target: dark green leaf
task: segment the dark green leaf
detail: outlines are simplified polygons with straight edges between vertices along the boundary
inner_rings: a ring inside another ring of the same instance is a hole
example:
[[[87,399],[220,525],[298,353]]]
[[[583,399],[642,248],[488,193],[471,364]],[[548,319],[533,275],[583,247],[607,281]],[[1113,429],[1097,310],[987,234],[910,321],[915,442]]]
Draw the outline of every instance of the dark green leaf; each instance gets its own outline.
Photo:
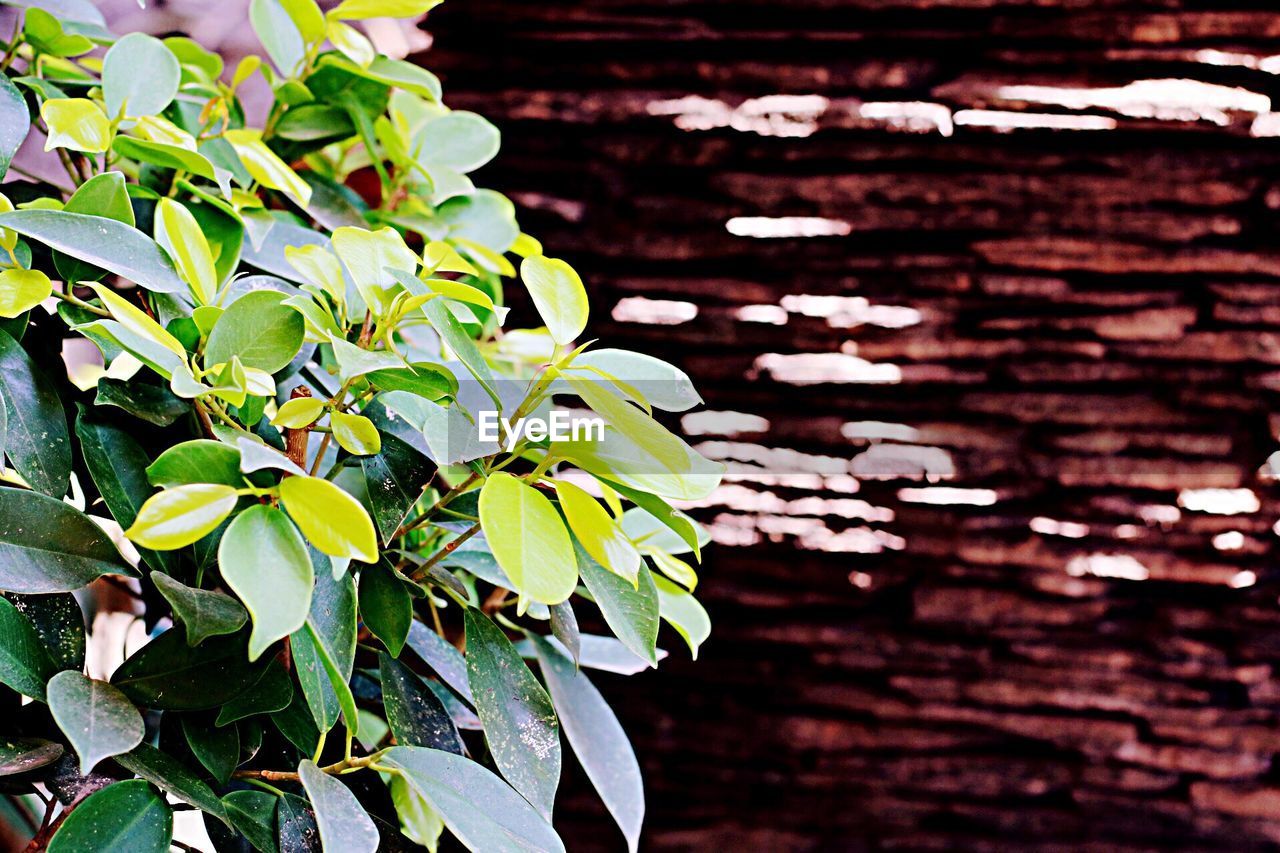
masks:
[[[223,706],[217,717],[216,726],[225,726],[229,723],[255,715],[277,712],[287,707],[293,699],[294,692],[291,679],[282,665],[277,661],[273,660],[262,677],[255,685]]]
[[[462,740],[448,712],[440,701],[421,679],[406,666],[384,653],[380,653],[380,673],[387,721],[399,745],[427,747],[462,754],[464,749]]]
[[[191,770],[167,754],[143,742],[127,754],[117,756],[116,761],[132,772],[156,785],[176,798],[218,818],[230,826],[226,812],[221,802],[211,789]]]
[[[137,575],[127,565],[102,529],[82,513],[60,500],[20,489],[0,488],[0,590],[22,593],[70,592],[85,586],[102,574]]]
[[[172,262],[157,244],[139,230],[108,218],[53,210],[29,209],[0,214],[0,225],[43,243],[54,249],[123,277],[149,290],[164,293],[184,293],[188,288],[178,275]]]
[[[0,597],[0,682],[26,696],[43,701],[45,697],[45,684],[58,670],[46,651],[33,625],[13,603]]]
[[[150,642],[122,663],[112,676],[112,683],[138,704],[160,710],[201,710],[221,706],[252,686],[262,674],[262,665],[251,665],[247,658],[244,634],[227,637],[214,637],[193,648],[187,645],[182,631],[172,628]]]
[[[70,198],[63,209],[67,212],[107,218],[134,228],[135,220],[123,174],[117,171],[98,174],[82,184]],[[55,251],[52,258],[63,281],[98,281],[106,275],[106,271],[92,264],[84,262],[61,252]]]
[[[387,753],[381,763],[397,768],[408,783],[441,817],[451,832],[469,849],[477,851],[543,851],[547,853],[563,853],[564,845],[550,824],[519,794],[496,776],[475,761],[443,751],[414,747],[396,746]]]
[[[276,819],[278,796],[265,791],[255,790],[232,791],[222,799],[232,824],[257,850],[273,853],[279,849],[276,836]]]
[[[295,691],[291,702],[287,707],[271,715],[271,720],[284,736],[305,755],[311,755],[315,752],[319,737],[319,732],[312,717],[305,695],[300,692]],[[334,715],[336,719],[336,695],[334,701]]]
[[[383,541],[389,541],[423,492],[425,486],[434,471],[434,467],[427,458],[395,436],[384,432],[381,436],[382,443],[381,452],[375,455],[359,457],[365,476],[372,517]]]
[[[337,689],[329,675],[328,660],[344,685],[350,677],[353,668],[356,642],[357,601],[354,581],[347,572],[337,579],[332,577],[328,559],[316,560],[316,583],[306,627],[291,636],[297,675],[317,726],[327,732],[336,722],[340,704]]]
[[[570,653],[575,665],[578,665],[581,654],[581,641],[579,628],[577,620],[569,600],[549,607],[550,625],[554,635]]]
[[[401,369],[388,369],[376,370],[367,374],[366,378],[378,389],[388,391],[406,391],[433,401],[457,393],[457,380],[445,366],[424,362],[418,362]]]
[[[24,773],[44,767],[58,760],[64,753],[64,747],[58,743],[38,738],[18,738],[6,737],[0,739],[0,777]]]
[[[310,103],[291,108],[277,124],[277,135],[288,140],[302,142],[328,141],[347,138],[355,134],[355,128],[345,111],[327,104]],[[309,180],[313,188],[313,200],[316,185]]]
[[[626,838],[631,853],[637,850],[645,808],[643,783],[639,766],[629,740],[610,707],[574,662],[540,636],[530,635],[546,682],[568,740],[584,769]]]
[[[307,801],[293,794],[285,793],[278,803],[277,822],[277,836],[280,853],[322,853],[319,830],[314,813]]]
[[[191,410],[190,404],[172,393],[168,388],[137,381],[126,382],[104,377],[98,381],[95,405],[117,407],[137,417],[159,426],[168,426]]]
[[[175,445],[164,452],[146,469],[148,480],[152,485],[165,488],[196,483],[219,483],[239,487],[243,485],[244,478],[240,469],[241,453],[233,446],[214,440],[199,439],[185,442]]]
[[[653,665],[657,664],[656,645],[659,622],[659,607],[657,593],[652,576],[646,565],[641,565],[637,576],[638,588],[633,588],[630,582],[600,566],[576,541],[574,545],[578,558],[580,576],[610,628],[627,648]]]
[[[182,715],[181,724],[187,743],[193,754],[220,785],[226,785],[239,762],[240,750],[238,726],[216,726],[211,715]]]
[[[394,657],[398,657],[405,643],[413,617],[412,597],[405,583],[396,577],[389,563],[383,560],[379,564],[362,568],[359,585],[359,604],[361,617],[367,628],[384,644]]]
[[[557,718],[549,696],[530,671],[503,632],[487,615],[472,607],[467,610],[465,618],[468,678],[493,760],[506,778],[549,822],[560,777],[561,751]]]
[[[172,836],[172,811],[164,799],[145,780],[132,780],[113,784],[89,795],[68,816],[49,843],[48,853],[87,853],[91,851],[128,851],[132,853],[168,853]]]
[[[47,690],[49,707],[55,721],[71,743],[80,759],[80,773],[88,773],[102,759],[130,751],[142,741],[145,731],[141,714],[118,689],[104,682],[90,679],[76,671],[67,670],[58,673],[49,680]]]
[[[66,416],[56,389],[17,342],[6,333],[0,331],[0,395],[6,411],[7,431],[4,449],[14,468],[34,489],[55,498],[61,498],[67,491],[71,468],[71,447],[67,431]]]
[[[172,607],[176,620],[181,622],[184,627],[188,644],[195,647],[208,637],[235,633],[246,623],[248,616],[242,605],[230,596],[220,592],[189,587],[160,572],[153,572],[150,577],[157,589]]]
[[[0,178],[4,177],[7,172],[10,162],[29,132],[30,122],[28,110],[22,94],[6,75],[0,74]]]
[[[422,623],[415,620],[411,626],[407,642],[411,649],[440,676],[442,680],[460,696],[474,706],[474,701],[468,680],[467,662],[461,652],[442,637]]]
[[[206,344],[205,363],[211,365],[230,361],[233,356],[238,356],[243,365],[273,373],[288,365],[301,348],[305,331],[305,323],[301,314],[282,303],[286,295],[273,291],[261,290],[247,293],[232,303],[217,321]]]
[[[322,847],[326,850],[354,853],[375,853],[379,845],[379,835],[376,827],[352,792],[338,779],[323,772],[310,760],[300,762],[298,770],[301,781],[314,808]]]

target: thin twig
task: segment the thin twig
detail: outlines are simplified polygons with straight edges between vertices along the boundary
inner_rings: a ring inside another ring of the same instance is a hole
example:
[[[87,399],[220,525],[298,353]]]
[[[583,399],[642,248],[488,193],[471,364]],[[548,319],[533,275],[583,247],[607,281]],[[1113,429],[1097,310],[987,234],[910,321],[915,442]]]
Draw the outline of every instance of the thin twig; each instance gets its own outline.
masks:
[[[409,574],[409,578],[416,581],[424,578],[431,567],[438,563],[451,553],[461,544],[481,530],[481,525],[477,522],[456,538],[445,544],[445,546],[422,565]]]

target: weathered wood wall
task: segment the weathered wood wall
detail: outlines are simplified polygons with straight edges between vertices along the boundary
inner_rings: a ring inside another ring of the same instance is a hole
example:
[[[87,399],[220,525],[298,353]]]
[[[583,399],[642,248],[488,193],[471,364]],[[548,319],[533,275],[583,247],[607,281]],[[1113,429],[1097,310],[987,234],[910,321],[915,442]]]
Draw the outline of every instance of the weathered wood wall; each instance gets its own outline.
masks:
[[[724,541],[705,564],[702,589],[717,628],[696,665],[678,648],[659,674],[608,683],[648,772],[650,849],[1247,849],[1280,846],[1280,679],[1280,575],[1272,568],[1278,503],[1264,464],[1276,446],[1275,393],[1280,386],[1280,152],[1269,98],[1280,95],[1280,19],[1272,4],[1234,0],[566,0],[550,3],[454,0],[429,16],[435,45],[419,59],[442,74],[452,105],[492,115],[506,131],[503,157],[481,176],[527,205],[526,226],[585,273],[595,299],[594,336],[667,355],[695,373],[712,409],[765,417],[772,429],[708,446],[711,452],[764,461],[700,511]],[[618,849],[615,832],[580,784],[562,807],[573,849]],[[698,316],[676,326],[610,321],[609,306],[634,296],[693,303]],[[734,231],[820,228],[848,235],[766,239],[729,233],[734,217],[817,217],[817,221],[733,221]],[[848,381],[810,385],[779,381],[797,366]],[[1007,128],[1065,122],[1080,129]]]

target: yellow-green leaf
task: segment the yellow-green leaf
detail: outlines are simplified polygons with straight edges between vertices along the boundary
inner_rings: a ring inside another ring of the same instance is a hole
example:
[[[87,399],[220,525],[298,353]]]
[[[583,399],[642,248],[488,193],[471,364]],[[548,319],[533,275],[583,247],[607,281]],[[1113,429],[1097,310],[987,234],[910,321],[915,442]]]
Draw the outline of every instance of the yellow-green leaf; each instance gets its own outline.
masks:
[[[493,554],[518,593],[535,601],[547,604],[557,604],[568,598],[576,587],[578,576],[577,562],[568,532],[551,502],[537,490],[509,474],[498,472],[489,476],[480,494],[479,509],[481,524]]]
[[[364,19],[380,17],[405,18],[419,16],[438,5],[444,0],[344,0],[330,13],[332,17],[343,20]]]
[[[576,339],[586,327],[589,310],[588,299],[581,279],[571,266],[562,260],[535,255],[524,259],[520,268],[521,276],[539,313],[556,343],[567,344]]]
[[[353,27],[338,20],[329,20],[327,26],[327,37],[336,49],[361,67],[366,68],[373,62],[377,55],[376,50],[368,39]]]
[[[192,214],[178,202],[167,198],[161,199],[157,207],[155,219],[155,238],[176,263],[180,274],[190,286],[199,304],[208,304],[214,301],[218,279],[212,254],[202,230]]]
[[[372,522],[363,506],[353,497],[330,481],[314,477],[293,476],[283,479],[279,488],[281,503],[308,540],[320,551],[331,556],[356,559],[369,563],[377,562],[378,554],[376,536]]]
[[[0,317],[13,318],[29,310],[50,296],[52,292],[51,280],[43,273],[37,270],[15,269],[8,269],[0,272]]]
[[[394,228],[386,227],[373,231],[356,227],[345,226],[334,230],[332,237],[333,247],[367,305],[377,314],[384,305],[385,289],[397,283],[396,277],[387,269],[400,270],[413,275],[419,259],[406,245],[402,236]]]
[[[331,415],[330,421],[333,437],[342,448],[355,455],[373,455],[381,450],[381,440],[378,431],[371,420],[363,416],[334,411]]]
[[[173,550],[193,543],[214,530],[234,510],[237,500],[236,490],[229,485],[201,483],[185,485],[163,491],[149,498],[139,510],[134,523],[125,533],[128,538],[140,546],[154,550]]]
[[[224,137],[233,147],[247,170],[253,178],[266,187],[284,192],[304,207],[310,202],[311,187],[298,176],[294,170],[262,142],[260,130],[236,129],[224,132]]]
[[[606,568],[636,585],[641,561],[641,555],[615,519],[588,493],[572,483],[556,480],[555,485],[561,508],[575,536],[589,554],[598,562]]]
[[[334,255],[323,246],[313,244],[299,247],[288,246],[284,250],[285,259],[304,281],[319,288],[340,304],[345,302],[345,284],[340,263]]]
[[[102,284],[90,284],[91,288],[103,302],[112,317],[128,331],[160,345],[181,358],[185,359],[186,351],[180,341],[142,310],[134,306]]]
[[[44,150],[49,151],[59,147],[89,153],[101,153],[108,149],[111,135],[110,124],[101,107],[93,101],[85,98],[59,98],[45,101],[41,107],[41,115],[49,131]]]
[[[326,404],[324,400],[312,397],[299,397],[290,400],[280,406],[276,416],[270,421],[274,426],[290,429],[300,429],[308,426],[316,421],[324,411]]]

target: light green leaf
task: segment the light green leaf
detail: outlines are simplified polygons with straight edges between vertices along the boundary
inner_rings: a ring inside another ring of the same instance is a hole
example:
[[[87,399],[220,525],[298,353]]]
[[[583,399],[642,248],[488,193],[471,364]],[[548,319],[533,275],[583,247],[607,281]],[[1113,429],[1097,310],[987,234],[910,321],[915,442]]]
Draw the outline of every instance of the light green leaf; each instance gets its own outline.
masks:
[[[305,332],[304,318],[294,309],[282,303],[286,295],[272,290],[256,290],[245,294],[234,301],[216,322],[206,344],[205,355],[206,366],[228,362],[236,355],[245,367],[275,373],[288,365],[301,349]]]
[[[284,259],[301,277],[302,281],[319,288],[341,305],[345,299],[346,286],[338,259],[324,246],[312,244],[304,246],[286,246],[283,250]]]
[[[368,65],[363,66],[353,57],[347,59],[330,54],[322,58],[321,65],[332,65],[354,75],[419,95],[433,101],[440,101],[442,89],[439,79],[430,71],[403,60],[398,60],[380,55],[375,56]]]
[[[341,20],[364,19],[381,17],[404,18],[414,17],[424,14],[429,10],[440,4],[444,0],[344,0],[329,14]]]
[[[325,21],[324,16],[314,0],[281,0],[282,5],[306,42],[312,43],[321,41],[325,36]]]
[[[161,325],[140,309],[132,305],[102,284],[91,284],[90,287],[101,300],[114,319],[128,331],[163,347],[176,355],[181,359],[185,359],[186,351],[181,342]]]
[[[328,20],[327,25],[327,37],[336,49],[361,68],[366,68],[377,58],[377,51],[369,40],[361,33],[353,27],[338,20]]]
[[[293,429],[305,428],[315,422],[325,411],[327,404],[325,400],[312,397],[298,397],[289,400],[280,406],[275,417],[271,420],[272,424],[280,428]]]
[[[21,593],[71,592],[84,587],[103,574],[137,575],[128,566],[101,528],[82,513],[58,499],[20,489],[0,487],[0,590]]]
[[[45,700],[45,684],[59,669],[50,658],[30,620],[9,600],[0,597],[0,682],[21,694],[41,701]]]
[[[249,643],[249,658],[254,661],[274,642],[301,628],[309,612],[314,579],[312,565],[304,541],[284,513],[272,506],[257,505],[239,514],[223,534],[217,553],[223,579],[247,607],[252,617],[253,627]]]
[[[385,307],[385,290],[396,283],[396,277],[388,270],[405,270],[411,273],[417,268],[418,258],[407,246],[402,236],[394,228],[386,227],[373,231],[355,227],[340,227],[333,232],[332,241],[334,249],[366,304],[378,315]]]
[[[457,380],[449,370],[441,365],[424,362],[417,362],[402,368],[382,369],[368,373],[368,380],[380,390],[389,391],[399,390],[408,392],[432,401],[455,394],[458,389]]]
[[[683,412],[703,402],[689,377],[685,372],[666,362],[645,354],[618,349],[589,350],[577,356],[572,363],[572,368],[592,367],[637,388],[652,406],[669,412]]]
[[[250,7],[250,23],[276,68],[287,78],[294,75],[306,53],[306,44],[298,24],[291,16],[283,0],[252,0]]]
[[[187,287],[178,274],[172,262],[156,243],[137,229],[109,218],[61,211],[31,209],[0,214],[0,225],[43,243],[66,254],[114,273],[149,290],[164,293],[186,292]]]
[[[144,780],[131,780],[112,784],[89,795],[69,814],[48,844],[48,853],[84,853],[88,851],[128,851],[132,853],[169,853],[172,839],[172,811],[164,799]]]
[[[530,671],[503,632],[489,617],[472,606],[464,613],[469,684],[494,762],[508,780],[549,822],[560,777],[561,757],[558,722],[549,697]]]
[[[439,839],[445,827],[442,819],[426,800],[414,790],[400,773],[391,776],[388,787],[400,824],[400,830],[409,840],[425,847],[432,853],[436,853],[438,849]]]
[[[398,370],[406,367],[404,361],[399,357],[389,352],[381,350],[367,350],[350,343],[339,337],[333,337],[331,343],[335,357],[338,362],[339,374],[343,380],[347,380],[379,370]]]
[[[103,61],[102,74],[103,95],[108,115],[114,118],[126,114],[134,117],[155,115],[161,112],[171,103],[177,92],[181,74],[180,63],[164,43],[148,34],[134,32],[122,37],[108,51]]]
[[[562,510],[575,537],[599,564],[636,585],[638,572],[642,557],[622,528],[594,498],[582,489],[566,481],[556,480],[555,485]]]
[[[309,541],[321,552],[336,557],[346,557],[373,564],[378,558],[377,541],[372,522],[367,513],[357,500],[330,481],[314,477],[295,476],[284,479],[279,486],[281,503]]]
[[[108,683],[89,679],[77,671],[65,670],[53,676],[48,682],[47,694],[51,715],[72,745],[80,759],[79,767],[82,774],[88,774],[102,759],[128,752],[142,742],[145,730],[141,714],[119,690]]]
[[[213,531],[234,509],[238,499],[235,488],[221,484],[191,484],[168,489],[153,496],[142,506],[133,525],[124,534],[138,545],[156,550],[171,550],[191,544]]]
[[[183,624],[189,646],[196,646],[208,637],[235,633],[244,625],[248,618],[243,606],[233,598],[220,592],[189,587],[161,572],[151,572],[150,577],[157,589],[172,607],[175,619]]]
[[[514,790],[477,762],[445,751],[398,745],[387,752],[382,762],[396,769],[413,790],[435,810],[452,833],[470,850],[488,853],[527,853],[534,850],[546,853],[564,853],[564,845],[548,821]]]
[[[377,429],[369,419],[362,416],[335,411],[330,414],[330,421],[333,437],[342,448],[354,455],[370,455],[378,453],[381,448],[381,439]]]
[[[452,111],[425,122],[414,136],[414,150],[419,161],[427,170],[441,166],[466,174],[488,163],[498,152],[500,145],[500,134],[497,128],[479,114],[463,111]]]
[[[156,240],[175,262],[180,273],[190,286],[198,304],[211,304],[215,298],[218,282],[213,256],[202,230],[196,220],[184,206],[166,197],[160,200],[156,210],[155,227]]]
[[[121,156],[169,169],[186,171],[212,181],[217,180],[217,174],[213,165],[204,155],[175,144],[127,136],[117,135],[112,144],[112,149]]]
[[[200,483],[219,483],[224,485],[238,487],[243,485],[243,477],[240,470],[240,452],[233,446],[214,440],[199,439],[180,443],[164,451],[146,470],[149,482],[154,486],[167,488],[175,486]]]
[[[564,345],[575,340],[585,328],[588,319],[589,307],[585,289],[579,275],[563,260],[538,255],[526,258],[521,263],[521,276],[539,313],[556,343]]]
[[[86,98],[60,98],[44,101],[41,107],[41,116],[49,132],[44,147],[45,151],[63,148],[91,154],[105,152],[110,144],[111,130],[109,121],[98,104]]]
[[[542,637],[530,635],[546,682],[567,738],[585,771],[624,835],[631,853],[637,850],[645,809],[643,782],[639,766],[629,740],[613,712],[599,692],[571,660]]]
[[[379,836],[377,828],[355,796],[342,782],[323,772],[311,760],[303,760],[298,767],[299,777],[315,811],[322,846],[325,850],[342,851],[346,853],[374,853],[379,847]]]
[[[535,489],[506,472],[496,472],[487,479],[479,496],[479,513],[483,530],[497,561],[512,582],[516,592],[540,603],[555,604],[567,599],[576,587],[578,571],[571,541],[563,522],[550,501]]]
[[[244,129],[227,130],[223,136],[229,142],[252,177],[264,186],[283,192],[305,208],[310,199],[311,188],[293,169],[268,148],[262,140],[260,131]]]
[[[5,413],[6,432],[3,449],[13,467],[31,487],[52,497],[60,498],[67,492],[71,469],[71,446],[67,431],[66,416],[57,390],[20,345],[4,331],[0,329],[0,397]]]
[[[488,364],[477,347],[475,342],[445,305],[443,300],[436,299],[428,302],[421,307],[429,322],[444,344],[481,385],[501,410],[502,402],[496,390],[497,382]]]
[[[15,318],[44,301],[52,294],[52,284],[47,275],[37,270],[15,269],[6,269],[0,272],[0,317]]]
[[[692,657],[696,660],[700,645],[708,638],[711,632],[711,622],[706,610],[691,594],[665,578],[660,576],[654,576],[653,580],[657,591],[662,619],[670,624],[683,637],[690,648]]]

